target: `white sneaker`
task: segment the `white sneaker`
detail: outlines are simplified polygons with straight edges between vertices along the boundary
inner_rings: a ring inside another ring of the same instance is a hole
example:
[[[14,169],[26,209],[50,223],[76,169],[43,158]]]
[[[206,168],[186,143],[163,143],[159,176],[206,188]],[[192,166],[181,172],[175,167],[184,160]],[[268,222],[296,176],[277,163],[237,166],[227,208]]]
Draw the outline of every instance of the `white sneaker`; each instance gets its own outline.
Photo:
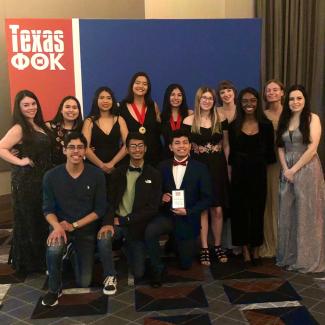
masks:
[[[103,289],[103,293],[106,295],[114,295],[116,293],[117,289],[117,280],[115,276],[107,276],[103,283],[104,285]]]

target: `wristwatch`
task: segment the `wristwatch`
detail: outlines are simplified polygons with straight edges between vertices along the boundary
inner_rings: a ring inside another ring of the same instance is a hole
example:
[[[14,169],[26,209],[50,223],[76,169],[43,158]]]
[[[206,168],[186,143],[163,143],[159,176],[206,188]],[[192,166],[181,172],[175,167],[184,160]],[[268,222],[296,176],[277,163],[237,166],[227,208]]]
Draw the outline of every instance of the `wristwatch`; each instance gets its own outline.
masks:
[[[79,229],[79,225],[78,222],[73,222],[72,225],[72,226],[75,231],[78,227]]]

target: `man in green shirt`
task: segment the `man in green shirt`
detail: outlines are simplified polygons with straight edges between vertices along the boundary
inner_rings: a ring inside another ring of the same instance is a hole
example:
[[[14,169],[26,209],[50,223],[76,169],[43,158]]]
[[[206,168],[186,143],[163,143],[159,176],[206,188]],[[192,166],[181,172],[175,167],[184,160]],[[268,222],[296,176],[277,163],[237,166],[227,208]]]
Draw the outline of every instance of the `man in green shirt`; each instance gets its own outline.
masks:
[[[146,255],[144,237],[145,228],[151,219],[158,213],[161,197],[161,184],[160,173],[154,168],[149,165],[145,164],[144,156],[147,149],[145,136],[139,133],[129,133],[126,142],[127,151],[130,157],[129,164],[117,168],[111,175],[108,187],[108,212],[106,216],[103,220],[102,227],[98,234],[98,243],[104,271],[107,280],[104,284],[104,293],[114,291],[114,286],[116,290],[116,272],[112,258],[111,248],[112,240],[124,238],[129,268],[136,281],[144,276],[145,268],[145,261]]]

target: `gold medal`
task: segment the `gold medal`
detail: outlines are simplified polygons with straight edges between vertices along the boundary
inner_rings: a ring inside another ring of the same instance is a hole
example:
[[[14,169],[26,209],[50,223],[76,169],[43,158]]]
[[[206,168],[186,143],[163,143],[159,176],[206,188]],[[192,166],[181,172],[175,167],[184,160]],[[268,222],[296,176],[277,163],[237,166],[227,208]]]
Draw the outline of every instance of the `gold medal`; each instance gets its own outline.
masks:
[[[145,134],[146,132],[146,128],[143,126],[142,125],[139,129],[139,131],[141,134]]]

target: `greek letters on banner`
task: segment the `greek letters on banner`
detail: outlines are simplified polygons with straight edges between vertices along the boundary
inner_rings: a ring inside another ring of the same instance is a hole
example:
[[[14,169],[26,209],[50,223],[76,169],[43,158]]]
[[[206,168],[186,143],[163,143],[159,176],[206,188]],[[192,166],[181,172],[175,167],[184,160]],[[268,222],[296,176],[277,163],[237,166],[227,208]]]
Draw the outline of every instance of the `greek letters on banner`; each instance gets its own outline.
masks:
[[[11,100],[12,105],[16,93],[24,88],[33,91],[38,97],[42,107],[45,120],[51,119],[54,115],[62,98],[68,95],[75,95],[74,70],[72,35],[72,19],[6,19],[6,31],[7,45]]]

